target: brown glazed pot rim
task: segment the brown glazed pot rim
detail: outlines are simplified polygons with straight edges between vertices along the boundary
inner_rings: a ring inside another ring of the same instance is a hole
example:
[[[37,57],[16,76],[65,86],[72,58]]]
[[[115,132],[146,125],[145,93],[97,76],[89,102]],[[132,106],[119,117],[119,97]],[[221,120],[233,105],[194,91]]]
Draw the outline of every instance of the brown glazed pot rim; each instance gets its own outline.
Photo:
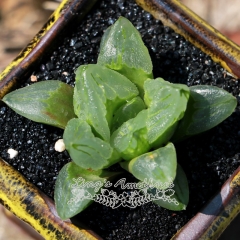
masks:
[[[57,215],[53,201],[44,194],[35,186],[27,181],[21,174],[0,158],[0,202],[17,216],[21,219],[28,223],[46,239],[102,239],[91,231],[84,228],[74,226],[70,220],[62,221]],[[141,7],[152,14],[155,18],[159,19],[166,25],[172,28],[203,51],[212,57],[214,61],[221,63],[224,68],[236,76],[240,78],[240,47],[232,42],[177,0],[135,0]],[[92,1],[84,0],[63,0],[59,7],[53,14],[45,25],[29,44],[18,56],[0,75],[0,98],[13,89],[21,80],[27,76],[32,69],[51,46],[56,38],[61,34],[63,29],[75,19],[83,17],[94,4],[97,0]],[[206,204],[205,207],[182,228],[177,233],[172,239],[194,240],[195,239],[216,239],[235,217],[240,210],[240,166],[225,183],[222,187],[221,191]],[[16,183],[18,186],[18,191],[16,191]]]

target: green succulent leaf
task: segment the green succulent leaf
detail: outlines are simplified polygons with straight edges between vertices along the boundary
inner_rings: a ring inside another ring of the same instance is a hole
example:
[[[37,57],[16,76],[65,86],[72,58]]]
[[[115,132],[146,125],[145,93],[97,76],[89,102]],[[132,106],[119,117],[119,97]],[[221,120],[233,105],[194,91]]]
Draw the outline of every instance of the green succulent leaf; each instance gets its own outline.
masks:
[[[173,182],[173,188],[169,189],[164,193],[167,197],[169,193],[170,194],[172,195],[167,199],[164,200],[162,199],[153,200],[154,203],[160,206],[173,211],[177,211],[186,210],[187,204],[188,206],[189,196],[189,190],[187,178],[183,170],[179,164],[177,166],[177,174],[175,179]],[[146,191],[150,194],[153,194],[155,197],[158,191],[156,188],[150,188]],[[159,194],[162,194],[161,190]]]
[[[136,87],[132,82],[122,75],[114,71],[103,66],[95,65],[91,64],[91,65],[80,66],[76,72],[76,84],[74,90],[74,111],[78,117],[87,121],[89,125],[93,128],[96,134],[106,141],[110,141],[110,129],[112,118],[114,111],[131,99],[138,95],[138,91]]]
[[[139,97],[135,97],[122,106],[116,111],[115,110],[113,119],[112,128],[112,132],[113,132],[118,128],[125,122],[132,118],[136,117],[139,112],[146,108],[146,106],[143,100]]]
[[[87,207],[93,202],[94,195],[98,193],[101,187],[104,185],[105,181],[119,173],[114,173],[103,170],[95,171],[83,169],[72,162],[70,162],[63,167],[59,173],[56,182],[54,194],[55,203],[57,212],[61,219],[65,220],[74,216],[82,211]]]
[[[100,53],[98,57],[98,64],[106,66],[112,69],[117,71],[125,76],[138,86],[140,93],[143,94],[143,87],[144,81],[148,78],[153,78],[152,71],[152,64],[150,56],[148,50],[144,44],[140,35],[140,34],[130,21],[123,17],[120,17],[113,25],[108,28],[102,38],[100,48]]]
[[[39,82],[31,85],[14,91],[7,94],[2,100],[4,102],[12,109],[19,114],[33,121],[42,123],[58,127],[64,129],[66,125],[69,120],[75,117],[73,106],[73,89],[71,86],[59,81],[55,80],[50,80],[48,81]]]
[[[121,166],[128,171],[133,174],[133,176],[142,181],[146,181],[146,180],[150,181],[155,185],[161,185],[165,183],[168,183],[174,180],[176,176],[177,166],[177,161],[175,148],[172,143],[168,143],[167,145],[151,152],[146,153],[135,158],[128,162],[121,163]]]
[[[73,161],[65,165],[61,170],[57,178],[54,195],[57,211],[61,219],[65,220],[81,212],[93,202],[95,196],[108,179],[119,174],[101,170],[123,160],[120,165],[138,179],[147,200],[152,199],[154,203],[165,208],[176,211],[186,209],[189,199],[189,190],[186,176],[182,168],[177,162],[175,147],[170,141],[177,141],[189,136],[203,132],[214,127],[231,115],[237,105],[237,99],[224,90],[213,86],[194,86],[189,88],[182,84],[172,84],[160,78],[153,80],[152,63],[148,50],[144,44],[138,31],[126,18],[120,17],[115,24],[108,28],[102,37],[98,64],[92,64],[81,66],[77,69],[75,88],[56,80],[43,81],[7,94],[2,101],[19,114],[34,121],[51,125],[65,129],[63,139],[67,150]],[[156,149],[149,153],[149,149]],[[151,183],[147,186],[143,183]]]
[[[109,143],[97,137],[95,137],[88,123],[80,119],[75,118],[69,121],[65,129],[64,133],[63,138],[66,148],[70,155],[73,161],[79,166],[85,169],[89,169],[98,170],[111,165],[115,163],[119,160],[119,156],[117,152],[111,147]]]
[[[122,158],[127,161],[132,159],[140,155],[149,151],[150,147],[147,137],[146,121],[147,117],[147,110],[141,110],[135,118],[131,119],[124,123],[112,134],[110,143],[113,148],[117,150]]]
[[[173,84],[166,81],[160,78],[153,80],[147,80],[144,85],[145,93],[144,99],[146,104],[148,107],[148,115],[146,123],[148,134],[148,139],[151,146],[158,147],[163,145],[167,143],[171,138],[177,126],[178,122],[184,115],[189,97],[189,89],[186,85],[180,84]]]
[[[201,133],[210,129],[214,127],[220,123],[232,114],[237,105],[237,100],[233,95],[222,89],[214,86],[202,85],[190,87],[190,97],[186,112],[184,117],[178,127],[173,137],[173,141],[181,140],[185,137]]]

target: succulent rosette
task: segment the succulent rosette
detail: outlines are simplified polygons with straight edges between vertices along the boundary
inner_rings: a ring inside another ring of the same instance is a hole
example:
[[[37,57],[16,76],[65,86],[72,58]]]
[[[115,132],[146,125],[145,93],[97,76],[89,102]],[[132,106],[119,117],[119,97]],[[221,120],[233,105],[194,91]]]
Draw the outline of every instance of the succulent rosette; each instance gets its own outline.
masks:
[[[113,164],[120,163],[121,167],[131,173],[140,183],[149,179],[153,185],[146,188],[141,192],[154,196],[165,194],[162,198],[153,199],[154,203],[172,210],[185,210],[188,203],[189,194],[187,179],[183,170],[177,162],[177,156],[174,143],[196,134],[206,131],[214,127],[231,115],[237,104],[236,98],[224,90],[213,86],[195,86],[191,87],[181,84],[173,84],[159,77],[154,79],[152,71],[152,63],[148,50],[144,44],[138,31],[126,18],[120,17],[116,22],[106,30],[102,38],[97,64],[81,65],[76,72],[76,80],[74,88],[57,80],[51,80],[35,83],[30,86],[14,91],[6,95],[3,100],[8,106],[18,113],[36,122],[40,122],[64,129],[63,140],[72,162],[65,165],[59,173],[56,183],[54,196],[58,214],[63,220],[71,217],[84,210],[94,199],[90,197],[96,194],[93,187],[97,184],[103,186],[105,182],[118,174],[107,170]],[[77,187],[73,192],[74,180],[81,178],[90,183],[79,188],[82,197],[75,201],[77,194]],[[163,183],[173,183],[173,189],[167,190],[168,184]]]

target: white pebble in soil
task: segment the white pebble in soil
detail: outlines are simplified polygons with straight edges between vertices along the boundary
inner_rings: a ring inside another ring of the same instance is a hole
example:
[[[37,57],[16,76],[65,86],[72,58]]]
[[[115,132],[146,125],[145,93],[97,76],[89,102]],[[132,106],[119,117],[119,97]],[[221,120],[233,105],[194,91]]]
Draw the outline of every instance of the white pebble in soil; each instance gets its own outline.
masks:
[[[63,141],[63,139],[59,139],[55,144],[54,149],[55,147],[55,151],[59,152],[63,152],[65,149],[65,145]]]
[[[31,75],[30,80],[31,78],[31,82],[37,82],[37,76],[33,75]]]
[[[13,149],[8,149],[7,153],[9,154],[9,158],[12,159],[18,155],[18,151],[17,151]]]

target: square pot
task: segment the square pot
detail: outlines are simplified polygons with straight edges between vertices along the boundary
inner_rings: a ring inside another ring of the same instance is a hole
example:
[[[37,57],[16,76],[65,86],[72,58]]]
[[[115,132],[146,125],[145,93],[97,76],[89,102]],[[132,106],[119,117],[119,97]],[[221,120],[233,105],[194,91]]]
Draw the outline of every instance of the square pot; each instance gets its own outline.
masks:
[[[233,172],[239,164],[240,156],[237,147],[239,143],[237,136],[239,113],[239,107],[235,114],[217,128],[203,135],[184,142],[177,145],[178,156],[190,182],[190,212],[184,213],[173,212],[161,209],[152,204],[130,211],[124,209],[112,210],[95,204],[79,215],[80,222],[84,221],[85,226],[78,223],[78,219],[63,221],[57,216],[53,201],[46,194],[52,197],[53,186],[45,189],[47,181],[53,185],[57,172],[69,160],[68,156],[55,157],[60,159],[60,163],[54,162],[56,169],[51,178],[44,181],[44,167],[39,167],[38,174],[41,178],[36,180],[31,174],[24,171],[33,160],[42,158],[43,153],[36,152],[36,159],[10,160],[6,153],[7,149],[3,150],[2,158],[14,166],[8,165],[5,161],[1,161],[0,176],[1,180],[0,195],[1,202],[15,214],[22,219],[29,223],[47,239],[101,239],[89,229],[95,227],[95,231],[106,239],[116,239],[126,237],[138,239],[156,239],[173,236],[179,229],[183,227],[172,239],[183,239],[216,238],[239,212],[239,169]],[[96,1],[63,1],[47,23],[28,46],[1,74],[0,89],[1,97],[18,85],[24,86],[31,83],[30,75],[35,75],[40,80],[55,78],[73,85],[74,77],[74,68],[81,64],[88,64],[90,57],[95,62],[101,35],[105,29],[115,21],[119,14],[125,14],[140,31],[153,59],[155,77],[162,77],[169,81],[185,83],[191,85],[202,83],[217,85],[238,94],[238,81],[231,76],[221,66],[214,63],[210,57],[219,62],[228,70],[239,77],[238,66],[239,47],[232,43],[223,36],[177,1],[137,1],[137,3],[187,39],[208,54],[206,55],[168,27],[163,27],[161,22],[155,19],[148,13],[142,10],[132,1],[99,1],[88,15],[81,19]],[[60,137],[63,132],[37,124],[39,129],[44,129],[52,134],[52,142]],[[22,119],[13,117],[21,129],[26,124]],[[14,169],[16,168],[39,187],[41,191]],[[52,64],[62,59],[68,58],[65,64],[61,63],[57,67]],[[201,210],[202,205],[216,192],[216,196]],[[167,233],[165,237],[159,230],[163,225]],[[4,107],[2,114],[6,120],[8,110]],[[35,125],[31,125],[28,120],[28,128],[33,131]],[[29,135],[28,144],[32,144],[34,138]],[[233,173],[221,188],[220,187],[230,173]],[[199,160],[204,157],[204,165],[199,165]],[[197,175],[202,180],[197,184],[195,179]],[[194,215],[196,216],[189,223],[182,227]],[[225,171],[226,166],[231,163],[231,167]],[[91,24],[93,18],[98,25]],[[161,222],[151,227],[155,221]],[[62,50],[64,57],[58,55]],[[114,224],[107,230],[109,223]],[[171,218],[171,225],[166,225]],[[82,25],[78,28],[79,19]],[[195,199],[191,201],[191,193]],[[74,54],[69,53],[69,47]],[[230,153],[221,156],[226,151]],[[102,222],[98,226],[95,222]],[[205,151],[210,151],[206,156]],[[66,36],[72,34],[70,38]],[[113,218],[108,217],[113,214]],[[151,237],[150,232],[154,232]]]

